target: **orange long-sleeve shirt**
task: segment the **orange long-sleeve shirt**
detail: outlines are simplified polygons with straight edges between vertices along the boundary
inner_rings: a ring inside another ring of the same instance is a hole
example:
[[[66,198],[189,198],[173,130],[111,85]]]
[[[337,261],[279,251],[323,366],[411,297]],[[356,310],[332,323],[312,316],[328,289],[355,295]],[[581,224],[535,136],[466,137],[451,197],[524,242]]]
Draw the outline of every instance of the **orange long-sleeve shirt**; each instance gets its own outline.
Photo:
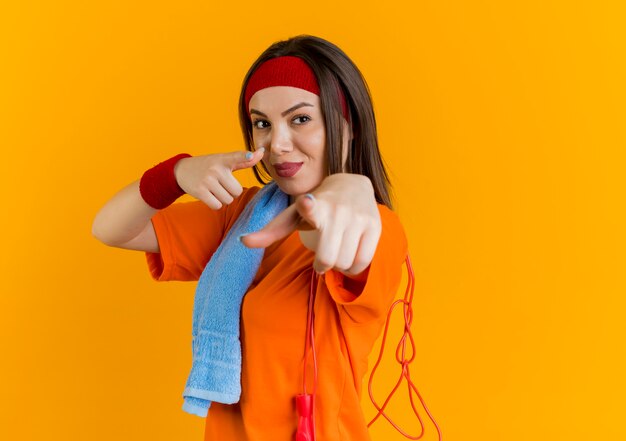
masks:
[[[293,441],[298,419],[295,407],[295,396],[302,392],[304,351],[309,291],[314,253],[303,246],[295,232],[266,248],[260,268],[242,302],[241,321],[242,368],[241,374],[242,392],[239,403],[229,405],[213,402],[206,418],[205,441]],[[364,286],[355,294],[351,284],[344,284],[344,275],[331,269],[320,279],[315,300],[315,337],[318,371],[315,417],[317,439],[325,441],[361,441],[370,439],[360,404],[361,384],[367,369],[367,358],[381,330],[400,283],[403,263],[408,251],[405,233],[397,215],[385,206],[379,204],[382,232]],[[200,201],[176,203],[158,212],[152,219],[161,253],[146,253],[150,274],[156,280],[198,280],[206,264],[244,208],[260,188],[247,188],[233,203],[214,211]],[[309,389],[312,379],[311,375],[308,379]]]

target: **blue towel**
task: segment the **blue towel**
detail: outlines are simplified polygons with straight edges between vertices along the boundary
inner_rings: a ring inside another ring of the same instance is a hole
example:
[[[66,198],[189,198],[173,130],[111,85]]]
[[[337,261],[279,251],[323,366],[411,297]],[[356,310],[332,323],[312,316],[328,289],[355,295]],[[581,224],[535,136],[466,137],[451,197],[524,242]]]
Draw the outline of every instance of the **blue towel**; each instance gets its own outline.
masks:
[[[207,264],[198,281],[194,301],[192,332],[192,366],[183,395],[184,399],[183,410],[191,414],[206,417],[212,401],[228,404],[238,403],[241,393],[241,377],[240,311],[243,297],[254,279],[262,260],[264,252],[264,248],[248,248],[239,241],[240,236],[260,230],[288,206],[290,198],[273,182],[260,189],[241,214]]]

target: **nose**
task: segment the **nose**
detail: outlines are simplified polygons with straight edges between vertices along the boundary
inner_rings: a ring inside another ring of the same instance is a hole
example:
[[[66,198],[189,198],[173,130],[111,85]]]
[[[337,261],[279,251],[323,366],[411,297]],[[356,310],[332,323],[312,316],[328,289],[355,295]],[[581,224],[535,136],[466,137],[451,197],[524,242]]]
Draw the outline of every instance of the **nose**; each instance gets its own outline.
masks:
[[[269,151],[276,155],[280,155],[289,152],[293,150],[293,146],[290,133],[288,128],[280,124],[278,124],[272,128],[270,140]]]

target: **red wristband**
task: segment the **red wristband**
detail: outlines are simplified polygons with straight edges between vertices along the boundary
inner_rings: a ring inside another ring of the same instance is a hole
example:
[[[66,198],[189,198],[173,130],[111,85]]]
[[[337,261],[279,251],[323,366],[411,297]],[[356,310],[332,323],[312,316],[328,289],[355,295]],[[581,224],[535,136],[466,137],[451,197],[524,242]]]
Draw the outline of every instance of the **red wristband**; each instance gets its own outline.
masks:
[[[177,199],[185,193],[178,184],[174,172],[174,167],[179,160],[192,155],[186,153],[182,153],[158,164],[144,173],[140,181],[139,188],[141,196],[147,204],[156,209],[162,209],[170,205]]]

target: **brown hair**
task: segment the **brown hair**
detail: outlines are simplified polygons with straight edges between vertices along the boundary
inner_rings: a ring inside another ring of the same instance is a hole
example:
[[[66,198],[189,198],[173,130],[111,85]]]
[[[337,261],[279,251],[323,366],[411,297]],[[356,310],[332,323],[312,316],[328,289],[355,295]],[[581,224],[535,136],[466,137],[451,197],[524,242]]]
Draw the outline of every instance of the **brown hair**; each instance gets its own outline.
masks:
[[[339,95],[337,91],[339,86],[344,94],[350,114],[350,122],[353,138],[349,144],[345,172],[364,175],[371,180],[377,202],[393,210],[390,192],[391,184],[379,151],[376,125],[372,102],[367,84],[358,68],[340,48],[321,38],[308,35],[300,35],[273,44],[260,55],[250,68],[243,81],[239,102],[239,118],[247,150],[252,151],[252,125],[245,103],[245,90],[250,77],[263,62],[269,59],[287,55],[300,57],[311,67],[317,79],[320,90],[320,104],[326,132],[327,175],[342,173],[343,120]],[[263,163],[259,161],[253,170],[256,178],[263,185],[267,184],[262,177],[271,178]]]

